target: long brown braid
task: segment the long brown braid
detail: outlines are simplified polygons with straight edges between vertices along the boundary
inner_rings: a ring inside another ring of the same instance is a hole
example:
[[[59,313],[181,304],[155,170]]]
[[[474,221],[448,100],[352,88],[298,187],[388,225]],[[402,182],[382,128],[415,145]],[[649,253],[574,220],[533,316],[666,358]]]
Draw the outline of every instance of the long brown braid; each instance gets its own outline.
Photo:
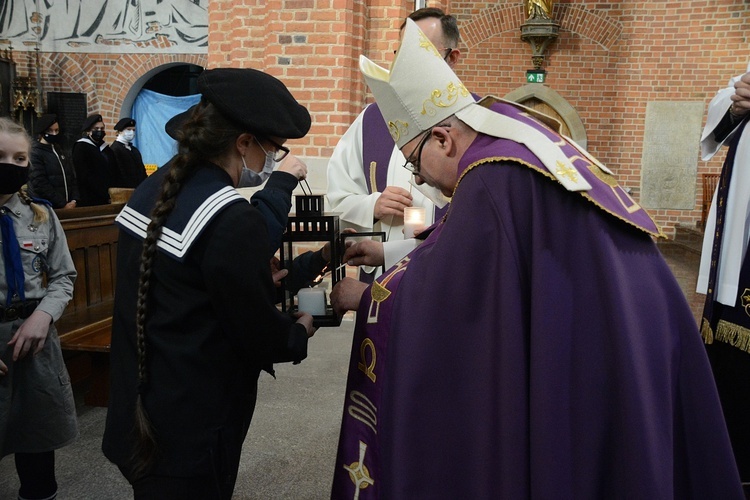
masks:
[[[179,151],[163,181],[160,198],[154,207],[144,241],[140,262],[138,293],[136,311],[136,329],[138,357],[138,390],[135,413],[135,425],[136,439],[132,459],[132,473],[134,478],[147,474],[154,464],[158,454],[157,437],[144,405],[143,398],[148,386],[147,360],[146,323],[148,311],[148,297],[153,264],[158,242],[164,225],[175,206],[177,196],[186,181],[202,163],[227,151],[242,131],[231,124],[207,101],[202,101],[177,132]]]

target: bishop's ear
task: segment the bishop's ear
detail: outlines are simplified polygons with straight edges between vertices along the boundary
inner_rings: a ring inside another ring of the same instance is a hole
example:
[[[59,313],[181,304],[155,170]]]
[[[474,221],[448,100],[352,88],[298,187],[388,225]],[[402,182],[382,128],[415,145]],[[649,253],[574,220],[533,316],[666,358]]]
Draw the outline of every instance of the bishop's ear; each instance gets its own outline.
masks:
[[[454,144],[453,138],[450,134],[450,127],[443,127],[437,126],[432,128],[432,139],[436,141],[440,149],[446,149],[451,150]]]

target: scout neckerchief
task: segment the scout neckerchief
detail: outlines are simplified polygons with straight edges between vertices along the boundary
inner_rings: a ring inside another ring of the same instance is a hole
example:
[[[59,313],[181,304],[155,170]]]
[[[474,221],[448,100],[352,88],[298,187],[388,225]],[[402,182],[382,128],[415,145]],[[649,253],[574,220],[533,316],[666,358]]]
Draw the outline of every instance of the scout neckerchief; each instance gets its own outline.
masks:
[[[6,306],[10,306],[14,299],[25,300],[24,283],[24,274],[20,250],[9,209],[5,207],[0,207],[0,228],[1,232],[4,264],[8,290],[6,298]]]

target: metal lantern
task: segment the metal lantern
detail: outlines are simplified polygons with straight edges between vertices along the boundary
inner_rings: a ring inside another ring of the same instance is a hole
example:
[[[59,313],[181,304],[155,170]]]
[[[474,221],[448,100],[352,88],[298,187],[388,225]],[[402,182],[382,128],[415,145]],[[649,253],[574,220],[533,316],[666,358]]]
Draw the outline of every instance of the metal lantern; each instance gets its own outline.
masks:
[[[348,238],[374,237],[385,242],[385,232],[345,233],[340,232],[338,215],[333,213],[324,213],[324,195],[309,195],[296,195],[295,200],[296,215],[289,216],[286,231],[283,237],[280,252],[281,263],[288,268],[289,273],[282,283],[283,298],[282,303],[282,311],[296,312],[302,310],[313,313],[314,327],[339,326],[342,318],[335,313],[322,287],[303,288],[296,294],[290,293],[287,284],[294,280],[294,267],[285,265],[294,257],[293,247],[296,242],[313,242],[330,243],[331,260],[316,281],[320,282],[329,270],[331,274],[331,288],[346,276],[346,264],[341,262]]]
[[[330,244],[331,261],[319,278],[329,269],[331,273],[332,286],[342,279],[345,272],[341,262],[342,250],[341,245],[338,214],[323,214],[324,195],[299,195],[295,197],[296,209],[296,215],[288,217],[286,232],[283,237],[280,252],[280,259],[283,266],[294,257],[293,248],[294,244],[300,242],[320,242]],[[284,297],[282,301],[282,311],[297,312],[303,299],[308,300],[315,305],[313,309],[307,309],[313,315],[315,327],[330,326],[340,326],[341,318],[334,312],[322,288],[315,287],[308,289],[301,289],[297,294],[292,295],[287,288],[287,282],[293,279],[294,266],[287,266],[289,274],[282,282]]]

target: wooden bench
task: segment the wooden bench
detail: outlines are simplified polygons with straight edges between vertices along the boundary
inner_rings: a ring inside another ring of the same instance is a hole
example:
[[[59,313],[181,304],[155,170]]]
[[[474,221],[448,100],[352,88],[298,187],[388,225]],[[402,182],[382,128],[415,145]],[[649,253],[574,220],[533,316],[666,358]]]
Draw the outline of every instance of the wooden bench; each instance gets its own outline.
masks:
[[[84,397],[85,404],[92,406],[107,406],[109,390],[109,356],[115,284],[118,230],[113,221],[122,208],[123,204],[97,206],[55,210],[64,230],[73,261],[78,274],[75,284],[73,298],[56,324],[69,373],[74,384],[86,381],[90,383]]]

